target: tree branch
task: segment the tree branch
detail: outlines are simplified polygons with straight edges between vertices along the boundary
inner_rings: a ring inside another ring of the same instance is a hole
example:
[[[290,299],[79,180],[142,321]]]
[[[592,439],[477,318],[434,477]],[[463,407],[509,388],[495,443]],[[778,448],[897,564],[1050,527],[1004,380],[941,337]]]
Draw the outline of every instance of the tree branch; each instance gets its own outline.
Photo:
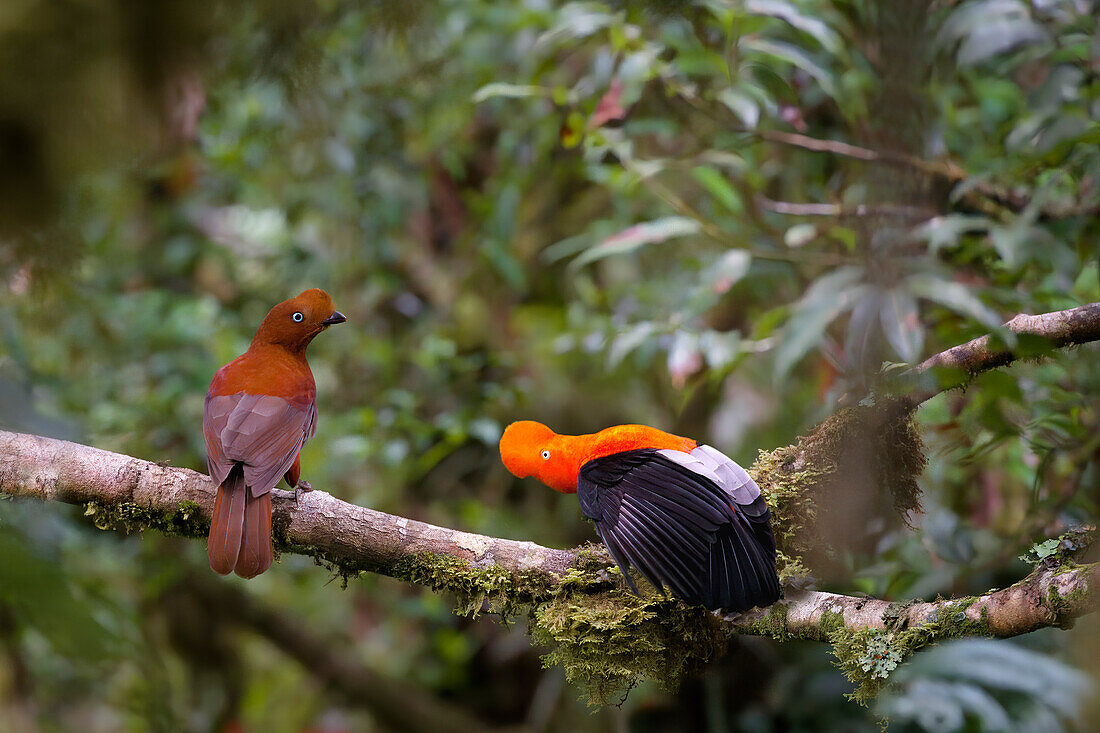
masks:
[[[951,182],[961,181],[967,177],[966,172],[950,161],[941,162],[924,160],[901,152],[888,150],[875,150],[834,140],[816,138],[801,134],[767,129],[741,130],[765,140],[801,148],[815,152],[824,152],[870,162],[881,162],[910,167],[927,174],[942,177]]]
[[[0,493],[89,506],[86,513],[103,526],[122,522],[140,528],[152,526],[191,536],[205,536],[216,488],[207,476],[190,470],[168,467],[135,458],[69,442],[30,435],[0,432]],[[284,549],[320,557],[341,566],[401,577],[407,560],[425,552],[453,557],[479,569],[497,566],[513,573],[540,571],[561,576],[575,559],[571,552],[542,547],[531,542],[493,538],[445,528],[346,503],[323,491],[304,492],[296,507],[292,492],[273,490],[274,531]],[[191,505],[199,510],[200,517],[189,516]],[[121,517],[116,509],[125,508]]]
[[[580,557],[574,552],[543,547],[531,542],[496,538],[449,529],[349,504],[317,489],[303,494],[296,508],[292,494],[275,489],[275,522],[283,549],[317,556],[349,571],[368,570],[461,593],[477,593],[462,580],[453,582],[427,572],[425,564],[442,557],[460,561],[471,569],[497,572],[501,590],[520,594],[516,604],[548,601]],[[140,528],[154,527],[190,536],[204,537],[216,487],[207,476],[191,470],[167,467],[119,454],[64,441],[30,435],[0,432],[0,492],[13,496],[86,505],[86,512],[101,526],[130,525]],[[1095,564],[1073,568],[1038,572],[1009,588],[972,599],[905,605],[882,600],[800,590],[788,591],[786,599],[767,609],[724,617],[728,632],[823,640],[835,629],[837,618],[849,629],[884,629],[903,607],[906,625],[920,626],[965,603],[967,616],[986,621],[987,627],[967,631],[1009,637],[1044,626],[1061,625],[1095,609],[1092,590],[1098,579]]]
[[[1041,566],[1025,578],[1010,587],[974,597],[910,604],[812,591],[788,591],[785,598],[776,605],[784,605],[784,632],[795,638],[827,641],[841,619],[846,629],[915,629],[937,623],[936,638],[972,635],[986,635],[1005,638],[1020,635],[1045,627],[1062,627],[1070,625],[1074,619],[1097,610],[1093,592],[1100,580],[1100,565],[1094,563],[1070,568],[1049,568]],[[736,633],[750,633],[754,629],[770,626],[769,619],[777,613],[774,607],[724,617]]]
[[[940,178],[951,184],[966,182],[960,200],[964,204],[992,216],[1002,217],[1006,213],[1021,214],[1034,204],[1034,192],[1023,192],[979,178],[971,178],[967,172],[952,161],[929,161],[897,151],[871,149],[847,143],[777,130],[741,128],[741,132],[757,136],[761,139],[811,151],[831,154],[873,163],[881,163],[910,168],[930,176]],[[1087,199],[1070,202],[1052,201],[1037,201],[1037,210],[1042,216],[1052,219],[1061,219],[1095,215],[1100,209],[1100,203]]]
[[[1017,336],[1017,345],[1013,350],[997,343],[1000,339],[988,334],[935,355],[922,362],[911,374],[917,384],[915,390],[907,394],[917,405],[947,389],[963,386],[979,373],[1007,365],[1019,358],[1040,355],[1057,348],[1100,340],[1100,303],[1091,303],[1071,309],[1034,315],[1019,314],[1005,324],[1004,328]]]
[[[827,203],[799,203],[775,200],[758,194],[755,199],[758,206],[767,211],[791,216],[812,217],[860,218],[867,217],[890,217],[917,220],[928,220],[937,214],[936,210],[926,207],[890,204],[861,204],[849,206]]]

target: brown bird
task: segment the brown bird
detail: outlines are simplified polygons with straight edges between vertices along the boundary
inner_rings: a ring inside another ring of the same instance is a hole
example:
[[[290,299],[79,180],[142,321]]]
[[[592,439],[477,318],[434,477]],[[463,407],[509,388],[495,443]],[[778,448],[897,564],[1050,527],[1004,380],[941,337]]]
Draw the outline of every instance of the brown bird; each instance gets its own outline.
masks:
[[[217,371],[206,394],[203,424],[209,474],[219,485],[210,527],[208,554],[211,568],[220,575],[235,572],[246,579],[264,572],[272,563],[270,491],[282,477],[296,492],[310,489],[308,483],[300,480],[299,450],[316,430],[315,382],[304,352],[314,337],[331,325],[346,322],[346,317],[335,309],[330,295],[316,287],[273,307],[262,322],[246,352]]]

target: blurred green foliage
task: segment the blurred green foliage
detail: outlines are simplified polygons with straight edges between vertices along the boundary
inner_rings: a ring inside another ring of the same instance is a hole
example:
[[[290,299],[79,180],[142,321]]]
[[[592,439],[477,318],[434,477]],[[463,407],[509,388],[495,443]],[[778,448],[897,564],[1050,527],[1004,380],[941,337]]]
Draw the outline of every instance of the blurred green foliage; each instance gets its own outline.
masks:
[[[591,538],[574,502],[507,475],[497,462],[495,441],[508,420],[537,417],[561,431],[589,432],[616,422],[646,422],[707,440],[748,464],[757,451],[790,443],[836,406],[875,387],[882,362],[911,362],[987,331],[1013,315],[1100,300],[1097,264],[1100,202],[1100,36],[1090,1],[768,0],[633,3],[437,2],[166,3],[159,10],[106,1],[55,6],[42,0],[13,0],[0,15],[0,425],[202,469],[201,399],[214,369],[242,351],[269,306],[310,286],[326,287],[351,321],[311,347],[321,409],[317,439],[302,453],[305,479],[350,501],[473,531],[567,547]],[[0,504],[0,646],[11,662],[0,675],[0,727],[33,730],[212,730],[238,719],[250,729],[363,729],[371,717],[255,637],[167,599],[204,560],[201,543],[99,533],[72,508]],[[937,396],[918,413],[932,459],[924,478],[926,513],[911,532],[889,512],[890,499],[843,492],[834,499],[856,531],[839,557],[818,558],[829,589],[900,599],[975,592],[1021,578],[1025,549],[1095,515],[1100,493],[1100,361],[1093,346],[981,376],[969,390]],[[449,600],[373,576],[343,589],[301,557],[288,557],[246,590],[353,650],[364,664],[462,706],[493,724],[527,723],[534,729],[874,730],[874,714],[840,699],[849,688],[818,646],[738,640],[725,660],[675,694],[639,688],[622,707],[590,714],[516,629],[453,616]],[[1021,663],[1017,647],[952,645],[900,669],[897,689],[874,710],[916,730],[997,730],[1003,720],[1073,721],[1078,681],[1045,707],[1003,702],[1028,678],[1079,679],[1055,659],[1066,634],[1043,639],[1043,656]]]

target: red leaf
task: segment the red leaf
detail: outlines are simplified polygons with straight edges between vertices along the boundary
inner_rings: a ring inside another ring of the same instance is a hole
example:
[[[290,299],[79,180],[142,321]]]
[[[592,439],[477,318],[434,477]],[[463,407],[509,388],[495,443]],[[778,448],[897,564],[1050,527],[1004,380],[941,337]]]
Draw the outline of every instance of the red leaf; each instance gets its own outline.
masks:
[[[611,121],[624,119],[626,112],[620,104],[622,96],[623,88],[622,82],[617,78],[613,78],[610,83],[609,89],[600,100],[589,122],[589,129],[596,129]]]

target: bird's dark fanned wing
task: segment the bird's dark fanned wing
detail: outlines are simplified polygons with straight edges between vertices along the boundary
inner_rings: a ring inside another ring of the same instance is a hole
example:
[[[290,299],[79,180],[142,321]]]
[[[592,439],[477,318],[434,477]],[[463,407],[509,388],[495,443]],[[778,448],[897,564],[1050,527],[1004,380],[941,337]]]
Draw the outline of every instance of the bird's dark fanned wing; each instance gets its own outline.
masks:
[[[237,393],[237,394],[207,397],[203,421],[208,467],[212,478],[220,484],[236,462],[243,464],[245,482],[255,497],[270,491],[291,466],[303,444],[312,434],[315,428],[316,409],[313,401],[303,404],[274,396]]]
[[[780,596],[774,561],[774,545],[755,533],[752,513],[767,526],[767,539],[771,533],[767,509],[758,492],[742,506],[724,486],[722,477],[714,474],[709,463],[690,460],[672,460],[666,451],[644,449],[619,453],[588,462],[581,469],[577,492],[584,514],[594,521],[597,532],[635,591],[627,570],[633,565],[657,588],[667,587],[678,597],[690,603],[739,610],[771,604]]]

